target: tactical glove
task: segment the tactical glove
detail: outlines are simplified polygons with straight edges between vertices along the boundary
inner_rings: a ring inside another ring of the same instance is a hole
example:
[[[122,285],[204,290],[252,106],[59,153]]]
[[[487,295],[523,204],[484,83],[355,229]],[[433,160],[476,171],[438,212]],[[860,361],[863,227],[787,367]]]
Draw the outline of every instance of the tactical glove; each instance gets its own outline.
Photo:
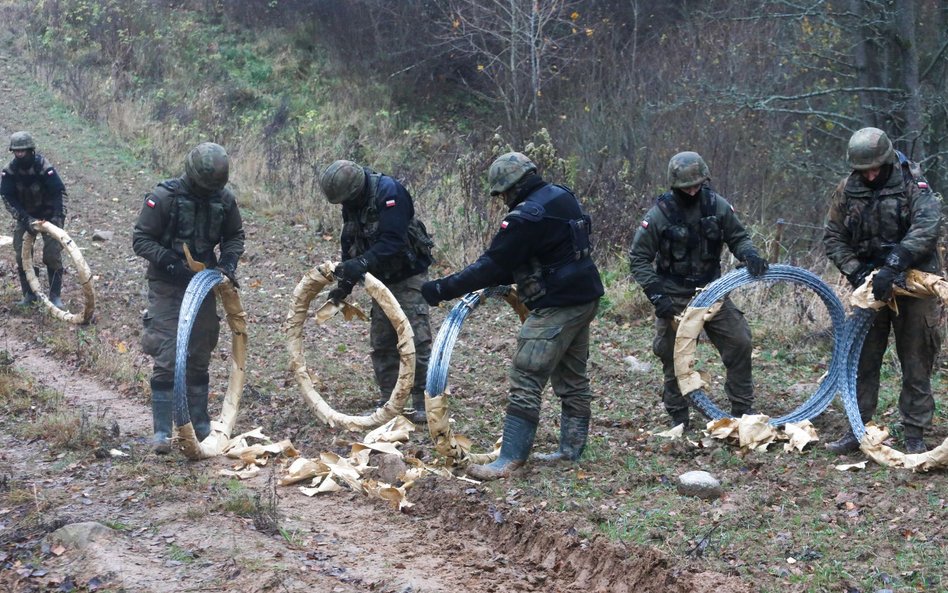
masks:
[[[330,301],[338,305],[339,304],[350,295],[355,285],[345,280],[340,279],[337,283],[337,286],[330,291],[328,295]]]
[[[65,220],[64,216],[54,216],[49,219],[50,223],[59,228],[62,229],[64,228],[64,220]]]
[[[755,278],[764,275],[769,268],[769,263],[764,259],[755,251],[750,251],[745,256],[744,260],[748,273]]]
[[[334,271],[334,275],[339,279],[347,281],[354,284],[363,279],[368,269],[368,261],[365,255],[347,260],[337,265]]]
[[[423,283],[421,290],[422,296],[429,306],[435,307],[443,300],[441,296],[441,285],[439,280],[431,281]]]
[[[195,273],[183,259],[177,257],[169,252],[160,260],[159,265],[171,278],[175,284],[183,285],[187,285],[193,277]]]
[[[235,257],[224,255],[221,259],[217,268],[231,283],[235,289],[239,289],[239,284],[237,280],[236,273],[237,261]]]
[[[873,271],[874,267],[870,264],[867,263],[862,265],[853,272],[845,276],[853,289],[860,287],[865,281],[866,277]]]
[[[660,292],[656,287],[652,289],[647,289],[645,293],[649,300],[653,305],[655,309],[655,316],[662,319],[670,319],[674,317],[676,313],[674,303],[671,297]]]
[[[889,301],[893,295],[893,286],[901,274],[902,278],[901,282],[904,284],[904,275],[889,266],[885,266],[876,273],[872,280],[872,291],[874,299],[878,301]]]
[[[33,228],[34,223],[38,222],[38,219],[28,215],[24,215],[21,219],[21,223],[25,228],[27,232],[36,237],[37,231]]]

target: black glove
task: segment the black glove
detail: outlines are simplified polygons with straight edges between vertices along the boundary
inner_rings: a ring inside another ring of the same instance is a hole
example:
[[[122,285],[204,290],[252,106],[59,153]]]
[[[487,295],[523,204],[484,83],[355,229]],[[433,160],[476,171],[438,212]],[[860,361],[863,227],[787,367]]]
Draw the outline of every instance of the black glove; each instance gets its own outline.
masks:
[[[904,284],[904,275],[896,270],[888,266],[883,266],[872,279],[872,291],[874,299],[878,301],[887,301],[891,299],[893,295],[893,286],[901,275],[901,283]]]
[[[64,216],[54,216],[49,219],[50,223],[59,228],[62,229],[64,228],[64,223],[65,219]]]
[[[645,293],[649,300],[653,305],[655,309],[655,316],[662,319],[670,319],[674,317],[676,313],[674,303],[671,297],[660,292],[659,289],[647,289]]]
[[[220,260],[217,268],[231,283],[235,289],[239,289],[239,284],[237,280],[236,273],[237,262],[235,257],[224,255]]]
[[[368,269],[368,261],[365,255],[359,257],[350,259],[338,264],[334,270],[334,274],[338,279],[347,281],[354,284],[363,279]]]
[[[171,278],[175,284],[183,285],[187,285],[196,273],[188,266],[186,261],[177,257],[169,252],[168,254],[163,257],[159,263],[159,267],[163,269]]]
[[[39,220],[29,215],[24,215],[21,219],[21,223],[25,228],[27,232],[36,237],[37,231],[31,226]]]
[[[745,254],[744,260],[748,273],[755,278],[764,275],[769,268],[769,263],[764,259],[755,251],[750,251]]]
[[[422,284],[421,291],[423,298],[428,304],[428,305],[433,307],[438,305],[443,300],[441,296],[441,285],[439,280],[429,281]]]
[[[350,295],[354,287],[354,284],[345,280],[340,279],[337,283],[337,286],[328,293],[329,300],[338,305],[347,297]]]
[[[864,283],[867,276],[872,272],[874,268],[872,264],[866,263],[861,266],[851,273],[846,275],[847,280],[853,289],[860,287]]]

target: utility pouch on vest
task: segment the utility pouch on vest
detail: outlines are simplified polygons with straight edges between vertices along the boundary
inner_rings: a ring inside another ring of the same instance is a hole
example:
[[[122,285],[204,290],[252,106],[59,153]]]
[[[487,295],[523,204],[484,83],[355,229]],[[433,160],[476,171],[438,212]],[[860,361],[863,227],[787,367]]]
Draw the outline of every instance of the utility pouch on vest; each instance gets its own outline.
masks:
[[[701,258],[704,260],[719,260],[722,235],[719,222],[717,216],[708,216],[700,219],[701,241]]]
[[[518,295],[525,304],[529,305],[546,295],[546,286],[543,276],[544,269],[537,258],[531,258],[526,264],[513,271],[513,277],[517,286]]]
[[[664,232],[667,238],[669,245],[669,252],[673,262],[685,260],[688,252],[689,232],[688,226],[682,225],[676,225],[667,228]]]
[[[418,218],[413,218],[410,222],[408,228],[408,237],[410,257],[416,262],[422,262],[425,266],[429,265],[433,262],[432,251],[434,243],[427,231],[425,225]]]
[[[583,215],[582,219],[572,219],[568,221],[570,226],[571,238],[574,254],[574,260],[578,260],[590,255],[591,249],[591,243],[590,239],[591,231],[591,218],[587,215]]]

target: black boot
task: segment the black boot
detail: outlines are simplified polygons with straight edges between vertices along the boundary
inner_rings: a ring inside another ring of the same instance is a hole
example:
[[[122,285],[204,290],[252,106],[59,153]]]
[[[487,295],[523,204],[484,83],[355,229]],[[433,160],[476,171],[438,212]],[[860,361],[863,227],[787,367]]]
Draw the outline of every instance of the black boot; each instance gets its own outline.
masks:
[[[505,419],[501,449],[498,459],[490,464],[480,465],[471,465],[465,469],[467,474],[474,478],[485,481],[509,477],[513,471],[522,466],[526,460],[532,447],[537,427],[536,422],[508,413]]]
[[[912,437],[906,436],[904,440],[905,442],[906,452],[910,454],[919,454],[927,452],[928,449],[922,437]]]
[[[22,300],[17,303],[17,306],[23,307],[27,307],[31,306],[37,302],[37,297],[28,282],[25,272],[21,270],[18,270],[18,275],[20,282],[23,296]]]
[[[199,442],[203,441],[210,433],[210,418],[207,410],[209,385],[206,384],[202,385],[187,385],[187,391],[188,409],[191,423],[198,441]]]
[[[156,454],[163,455],[171,452],[171,442],[173,418],[172,414],[173,396],[173,385],[157,384],[152,380],[152,406],[154,435],[153,440],[153,447]]]
[[[63,269],[52,270],[51,268],[47,267],[47,271],[50,285],[49,294],[49,300],[54,306],[60,309],[65,309],[61,298],[62,281],[63,273]]]
[[[407,416],[409,420],[416,424],[427,424],[427,417],[425,405],[425,395],[423,391],[419,393],[412,392],[411,396],[412,398],[413,412]]]
[[[830,451],[839,455],[855,452],[860,449],[860,445],[853,432],[850,430],[842,437],[826,444],[826,448]]]
[[[670,423],[672,428],[682,424],[685,431],[690,428],[690,412],[688,408],[681,410],[677,410],[669,413],[671,419]]]
[[[739,419],[744,415],[753,415],[757,413],[751,404],[732,403],[731,412],[732,416]]]
[[[558,451],[548,454],[539,454],[534,456],[538,461],[575,461],[579,459],[585,447],[587,441],[590,421],[590,417],[580,417],[572,416],[562,413],[561,417],[560,438]]]

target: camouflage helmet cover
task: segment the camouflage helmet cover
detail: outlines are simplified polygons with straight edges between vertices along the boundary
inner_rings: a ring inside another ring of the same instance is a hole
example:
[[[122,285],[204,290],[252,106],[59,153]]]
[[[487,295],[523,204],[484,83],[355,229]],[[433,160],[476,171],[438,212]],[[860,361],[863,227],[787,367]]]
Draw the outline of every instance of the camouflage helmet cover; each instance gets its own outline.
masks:
[[[884,131],[873,127],[866,127],[855,132],[849,142],[847,149],[847,160],[852,169],[859,171],[873,169],[894,161],[895,153],[892,143]]]
[[[701,183],[710,178],[710,170],[706,163],[698,153],[689,151],[685,151],[675,155],[669,160],[667,175],[668,183],[671,188],[683,188],[692,187]]]
[[[226,185],[229,177],[229,158],[224,148],[216,143],[206,142],[200,144],[189,152],[185,161],[185,175],[190,182],[207,191],[218,191]]]
[[[11,152],[15,150],[35,150],[35,143],[31,134],[25,131],[19,131],[12,134],[10,138],[10,144],[9,149]]]
[[[491,164],[488,174],[488,182],[490,186],[490,195],[495,196],[511,188],[526,175],[537,171],[536,165],[524,154],[517,152],[509,152],[500,156]]]
[[[365,185],[366,176],[364,168],[349,160],[337,160],[328,166],[320,176],[319,184],[329,203],[336,204],[347,202],[361,195]]]

